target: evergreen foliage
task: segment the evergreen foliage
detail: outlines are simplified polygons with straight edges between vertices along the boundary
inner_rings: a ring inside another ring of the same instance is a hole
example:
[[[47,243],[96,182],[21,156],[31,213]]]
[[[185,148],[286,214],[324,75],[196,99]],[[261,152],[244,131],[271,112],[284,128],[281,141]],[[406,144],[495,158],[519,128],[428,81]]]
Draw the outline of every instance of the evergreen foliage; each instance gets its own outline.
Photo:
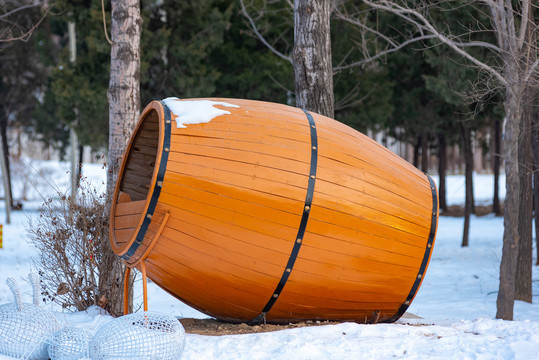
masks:
[[[44,95],[41,89],[46,80],[44,65],[39,57],[38,48],[43,46],[40,38],[32,37],[29,41],[5,42],[0,42],[0,121],[6,122],[8,127],[22,131],[27,130],[31,124],[30,120],[32,113],[38,104],[39,97]],[[41,12],[36,7],[17,12],[15,17],[11,21],[15,22],[22,21],[30,23],[40,18]]]
[[[110,61],[110,48],[104,37],[101,13],[101,2],[97,0],[89,1],[66,0],[57,2],[58,15],[49,17],[49,32],[45,34],[43,41],[47,43],[43,48],[43,57],[48,57],[48,83],[44,90],[45,95],[41,106],[35,114],[34,118],[36,130],[42,133],[44,142],[54,144],[65,150],[69,137],[69,127],[74,128],[82,145],[90,145],[96,148],[102,147],[107,141],[108,115],[107,91],[108,87],[108,72]],[[76,58],[74,63],[69,62],[68,25],[70,21],[75,23],[76,41]]]

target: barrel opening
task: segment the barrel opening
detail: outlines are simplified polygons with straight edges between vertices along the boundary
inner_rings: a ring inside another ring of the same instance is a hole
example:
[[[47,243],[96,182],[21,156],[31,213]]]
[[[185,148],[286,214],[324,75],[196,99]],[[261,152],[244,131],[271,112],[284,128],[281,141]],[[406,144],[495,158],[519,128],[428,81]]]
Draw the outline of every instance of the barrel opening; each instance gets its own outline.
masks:
[[[152,108],[141,121],[141,125],[132,140],[132,145],[128,153],[120,184],[118,202],[135,201],[145,200],[151,187],[151,183],[157,157],[159,138],[159,117],[157,112]]]
[[[159,167],[160,155],[160,125],[159,106],[151,105],[143,112],[131,137],[118,178],[111,209],[112,213],[111,224],[111,243],[113,251],[120,255],[124,253],[130,249],[141,229],[151,196],[154,179]]]

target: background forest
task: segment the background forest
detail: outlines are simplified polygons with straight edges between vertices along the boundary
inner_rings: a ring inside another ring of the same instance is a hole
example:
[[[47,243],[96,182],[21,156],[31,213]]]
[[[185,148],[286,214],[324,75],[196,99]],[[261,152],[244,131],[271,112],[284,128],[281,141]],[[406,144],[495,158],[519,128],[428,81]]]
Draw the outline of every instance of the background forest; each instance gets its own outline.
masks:
[[[492,127],[500,125],[503,115],[497,96],[469,97],[477,81],[476,70],[448,50],[438,46],[428,48],[429,43],[412,45],[374,61],[354,67],[340,66],[352,60],[361,60],[378,46],[375,38],[365,38],[364,32],[349,21],[336,15],[331,20],[331,36],[334,73],[335,118],[361,131],[383,132],[383,140],[388,146],[388,137],[414,145],[414,152],[409,154],[410,160],[427,172],[431,166],[428,155],[421,158],[421,153],[436,153],[439,147],[460,143],[463,128],[477,135],[477,144],[492,154]],[[106,148],[108,122],[106,97],[109,78],[110,48],[104,31],[101,1],[74,1],[62,0],[57,2],[32,36],[24,42],[2,43],[0,57],[2,123],[7,123],[11,133],[26,133],[48,145],[53,145],[64,153],[69,141],[69,128],[74,128],[82,145],[89,145],[96,149]],[[256,99],[294,105],[293,69],[290,63],[276,56],[256,38],[238,2],[225,0],[180,1],[141,1],[143,24],[141,44],[141,104],[170,96],[184,97],[227,97]],[[285,53],[291,53],[293,44],[293,13],[286,1],[271,1],[264,5],[263,12],[255,12],[257,25],[267,39]],[[373,25],[399,33],[405,29],[394,16],[386,15],[388,19],[372,18]],[[74,22],[76,38],[76,61],[69,62],[68,22]],[[447,21],[459,22],[463,26],[473,23],[477,15],[463,11]],[[42,15],[38,8],[19,11],[19,17],[36,23]],[[105,2],[105,15],[110,16],[110,5]],[[261,10],[261,4],[253,4],[252,9]]]

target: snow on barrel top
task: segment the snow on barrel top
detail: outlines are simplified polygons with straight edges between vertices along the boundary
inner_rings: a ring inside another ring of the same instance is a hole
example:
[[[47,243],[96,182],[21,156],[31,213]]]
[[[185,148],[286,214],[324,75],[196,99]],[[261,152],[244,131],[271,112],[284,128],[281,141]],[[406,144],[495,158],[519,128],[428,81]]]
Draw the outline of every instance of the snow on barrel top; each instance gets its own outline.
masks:
[[[185,128],[187,124],[196,124],[207,123],[219,116],[227,114],[232,114],[228,111],[224,110],[215,107],[215,105],[220,105],[226,107],[232,107],[239,108],[239,106],[230,103],[207,100],[202,100],[180,101],[175,97],[170,97],[163,100],[170,110],[176,117],[177,128]]]

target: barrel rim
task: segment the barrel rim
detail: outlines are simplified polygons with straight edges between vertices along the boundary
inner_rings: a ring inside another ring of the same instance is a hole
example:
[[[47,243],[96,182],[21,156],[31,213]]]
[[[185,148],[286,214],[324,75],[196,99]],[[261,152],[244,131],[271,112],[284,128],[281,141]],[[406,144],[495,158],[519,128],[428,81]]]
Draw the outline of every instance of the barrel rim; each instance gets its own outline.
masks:
[[[420,288],[429,264],[437,232],[439,213],[439,201],[437,187],[431,176],[425,173],[432,191],[432,200],[433,204],[432,209],[431,226],[425,249],[425,253],[416,278],[408,296],[395,314],[390,318],[380,322],[387,322],[389,323],[397,321],[404,314],[411,304]]]
[[[164,114],[165,110],[163,104],[156,100],[149,103],[142,112],[132,133],[125,151],[124,152],[121,165],[118,174],[113,195],[110,214],[109,234],[109,239],[113,252],[119,256],[125,255],[133,245],[143,225],[146,216],[142,216],[147,214],[154,191],[162,158],[165,133]],[[150,184],[146,197],[144,207],[141,213],[141,216],[131,238],[127,243],[120,247],[116,245],[115,238],[115,216],[120,190],[121,183],[127,162],[128,156],[132,148],[135,139],[146,117],[151,111],[156,111],[158,117],[159,129],[158,146],[155,165]],[[129,260],[135,261],[137,257],[133,257]]]

